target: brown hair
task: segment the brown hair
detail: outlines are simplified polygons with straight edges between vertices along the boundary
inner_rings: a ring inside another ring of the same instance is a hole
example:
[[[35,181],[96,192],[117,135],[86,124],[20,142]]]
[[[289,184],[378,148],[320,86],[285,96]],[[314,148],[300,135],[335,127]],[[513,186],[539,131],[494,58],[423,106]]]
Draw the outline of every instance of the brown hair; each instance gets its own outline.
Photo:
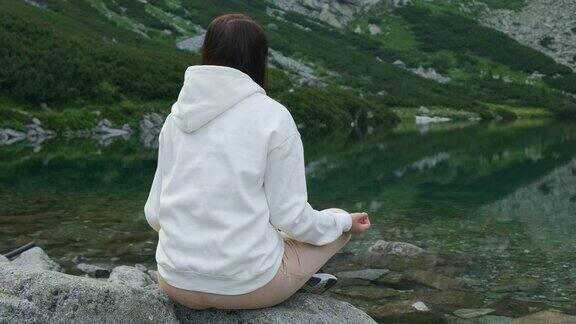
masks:
[[[265,86],[268,49],[268,44],[266,35],[262,27],[249,16],[242,14],[227,14],[215,18],[210,24],[207,30],[202,49],[202,64],[207,65],[215,65],[231,67],[241,71],[248,75],[258,84],[264,88]]]

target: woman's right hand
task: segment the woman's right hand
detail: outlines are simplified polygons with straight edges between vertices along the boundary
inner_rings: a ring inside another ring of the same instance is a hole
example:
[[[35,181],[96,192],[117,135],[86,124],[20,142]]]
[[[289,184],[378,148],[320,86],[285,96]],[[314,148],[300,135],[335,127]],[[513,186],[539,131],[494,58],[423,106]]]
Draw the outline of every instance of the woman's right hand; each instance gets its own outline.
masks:
[[[350,230],[350,233],[354,235],[358,235],[363,233],[369,229],[371,225],[368,214],[364,212],[360,213],[352,213],[350,214],[352,219],[352,226]]]

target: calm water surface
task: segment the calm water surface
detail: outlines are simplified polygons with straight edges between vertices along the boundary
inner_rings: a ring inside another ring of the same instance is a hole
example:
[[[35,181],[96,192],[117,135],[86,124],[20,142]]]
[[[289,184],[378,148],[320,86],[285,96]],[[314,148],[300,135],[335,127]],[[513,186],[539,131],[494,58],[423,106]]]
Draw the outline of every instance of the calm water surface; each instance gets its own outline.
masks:
[[[462,251],[479,257],[482,261],[464,278],[480,289],[487,284],[512,278],[540,282],[540,288],[515,292],[515,296],[561,303],[574,301],[576,292],[576,124],[547,121],[522,120],[513,123],[449,124],[420,127],[410,124],[402,124],[394,130],[340,131],[320,136],[305,136],[309,200],[317,208],[339,207],[354,211],[370,211],[374,224],[372,232],[351,242],[344,254],[358,254],[379,239],[409,242],[434,251]],[[33,240],[73,273],[72,258],[81,255],[89,258],[91,263],[111,266],[134,263],[153,265],[156,236],[143,219],[143,208],[156,165],[156,151],[140,144],[137,136],[127,140],[120,139],[107,146],[92,140],[49,140],[37,152],[24,144],[0,147],[0,251],[4,252]]]

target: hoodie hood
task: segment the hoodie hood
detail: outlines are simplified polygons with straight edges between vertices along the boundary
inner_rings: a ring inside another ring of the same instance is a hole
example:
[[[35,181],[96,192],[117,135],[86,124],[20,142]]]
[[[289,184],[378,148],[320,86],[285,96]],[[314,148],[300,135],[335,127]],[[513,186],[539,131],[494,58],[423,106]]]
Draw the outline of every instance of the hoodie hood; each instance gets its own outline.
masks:
[[[265,94],[265,90],[256,83],[246,74],[238,70],[228,67],[209,65],[190,66],[186,71],[184,83],[177,101],[172,107],[172,113],[175,118],[176,125],[183,131],[187,133],[193,132],[200,128],[224,112],[245,99],[257,93]]]

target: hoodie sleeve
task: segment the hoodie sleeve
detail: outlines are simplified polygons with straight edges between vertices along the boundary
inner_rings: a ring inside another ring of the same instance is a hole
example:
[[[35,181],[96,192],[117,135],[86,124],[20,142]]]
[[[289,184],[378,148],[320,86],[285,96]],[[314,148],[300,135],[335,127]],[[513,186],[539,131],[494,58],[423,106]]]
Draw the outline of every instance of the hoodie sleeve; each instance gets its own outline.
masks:
[[[162,185],[162,166],[163,162],[162,153],[162,144],[161,140],[162,136],[161,132],[159,142],[160,143],[158,151],[158,161],[156,170],[152,185],[144,210],[146,219],[150,226],[156,231],[160,231],[159,216],[158,218],[160,203],[160,197]]]
[[[320,246],[333,242],[345,232],[349,231],[352,225],[351,216],[347,213],[327,210],[323,211],[314,210],[307,201],[307,194],[303,147],[300,136],[296,133],[288,138],[278,146],[272,149],[268,155],[264,186],[270,212],[270,222],[276,227],[297,240]]]

